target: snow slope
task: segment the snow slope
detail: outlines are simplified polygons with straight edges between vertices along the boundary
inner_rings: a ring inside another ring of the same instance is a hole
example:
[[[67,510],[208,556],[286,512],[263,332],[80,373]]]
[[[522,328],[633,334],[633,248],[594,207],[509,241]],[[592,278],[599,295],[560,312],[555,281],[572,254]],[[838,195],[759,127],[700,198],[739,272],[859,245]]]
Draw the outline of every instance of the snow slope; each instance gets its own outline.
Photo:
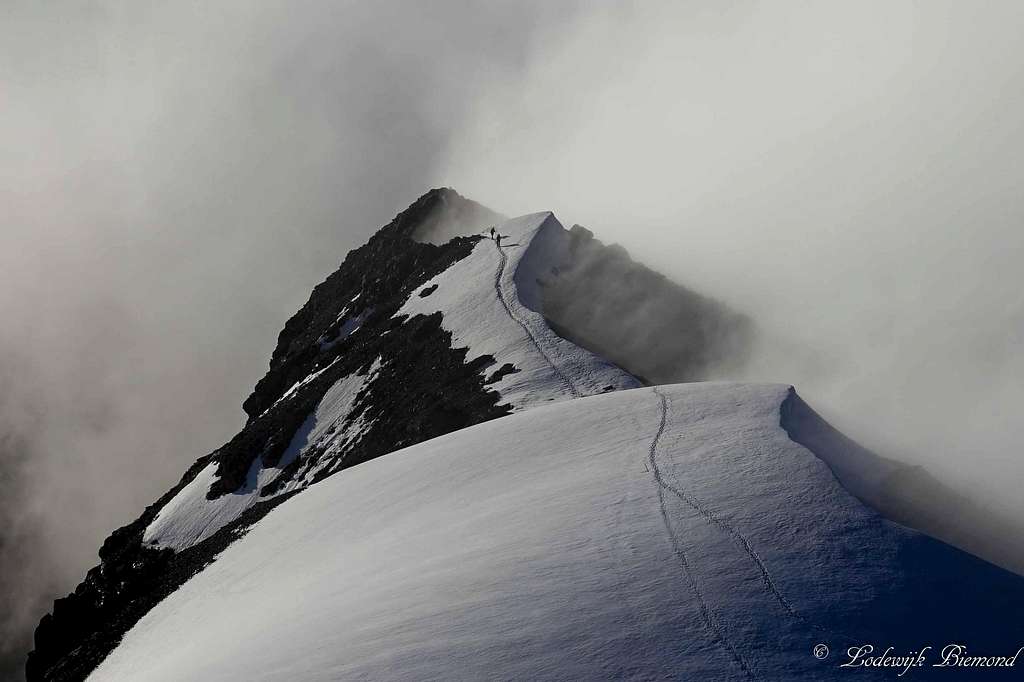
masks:
[[[306,486],[318,472],[318,463],[311,460],[301,476],[282,485],[272,494],[261,494],[262,489],[273,482],[284,468],[311,449],[329,455],[333,451],[343,448],[356,439],[366,426],[360,419],[350,421],[348,417],[360,392],[376,375],[380,365],[375,363],[363,374],[351,374],[336,382],[327,392],[314,411],[298,429],[276,466],[264,466],[261,456],[254,458],[244,485],[233,493],[209,500],[206,496],[216,476],[217,462],[211,462],[164,506],[144,531],[143,541],[146,545],[180,550],[205,540],[258,502]]]
[[[778,385],[688,384],[620,392],[549,404],[412,446],[331,477],[277,507],[209,566],[142,618],[89,680],[263,680],[664,679],[715,680],[876,679],[880,670],[841,670],[839,650],[867,642],[908,648],[962,641],[978,652],[1001,653],[1024,636],[1018,615],[1024,607],[1024,580],[877,515],[841,488],[823,460],[791,439],[780,419],[792,390]],[[834,655],[820,661],[810,654],[817,642],[829,644]],[[916,668],[909,676],[927,680],[934,670]],[[981,670],[943,678],[974,679]]]
[[[492,385],[516,411],[542,403],[615,390],[638,387],[640,383],[631,375],[604,359],[552,333],[540,312],[539,281],[565,259],[568,234],[551,212],[543,212],[519,217],[498,225],[495,231],[502,236],[501,245],[490,239],[480,241],[471,254],[425,284],[419,292],[433,291],[426,296],[413,293],[396,315],[430,314],[440,311],[443,316],[442,326],[453,334],[453,346],[470,348],[467,359],[489,354],[496,358],[495,368],[510,362],[518,371],[502,377]]]

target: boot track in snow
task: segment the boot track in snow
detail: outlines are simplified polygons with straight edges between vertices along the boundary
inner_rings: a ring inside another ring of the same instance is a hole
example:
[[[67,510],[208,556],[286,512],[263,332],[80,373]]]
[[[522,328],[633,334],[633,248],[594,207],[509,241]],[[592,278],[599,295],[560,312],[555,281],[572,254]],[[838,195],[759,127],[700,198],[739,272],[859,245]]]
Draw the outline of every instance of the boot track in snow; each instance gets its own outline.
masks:
[[[667,423],[667,406],[665,396],[654,387],[654,392],[660,399],[660,422],[649,448],[649,464],[655,480],[658,484],[658,496],[661,516],[675,553],[679,560],[683,574],[691,590],[698,602],[701,616],[706,629],[723,645],[727,648],[737,665],[752,679],[758,679],[736,648],[728,638],[722,628],[715,620],[711,610],[706,601],[690,566],[681,541],[670,523],[666,507],[664,491],[668,490],[680,494],[664,481],[656,459],[656,452]]]
[[[726,521],[718,516],[694,498],[663,479],[653,459],[653,450],[652,459],[659,484],[704,517],[707,521],[729,534],[743,550],[759,570],[764,586],[787,613],[803,621],[802,617],[782,594],[776,585],[763,561],[753,548],[747,538],[738,531]],[[660,397],[663,414],[667,412],[667,398],[655,387],[654,392]]]
[[[514,314],[502,290],[501,283],[507,262],[507,257],[500,244],[496,244],[500,259],[496,273],[494,285],[498,298],[509,317],[523,329],[532,343],[539,353],[568,388],[574,399],[583,396],[572,380],[552,359],[545,351],[536,337],[527,324]]]
[[[763,584],[768,592],[790,616],[819,633],[826,633],[834,637],[853,642],[857,639],[841,631],[828,631],[819,625],[810,621],[796,610],[777,587],[766,566],[745,536],[728,523],[702,504],[698,500],[666,480],[658,466],[655,456],[658,443],[666,425],[668,404],[668,398],[655,387],[652,391],[659,397],[662,416],[658,431],[652,444],[649,456],[650,465],[659,486],[659,499],[662,494],[661,489],[669,491],[681,501],[704,517],[707,522],[728,533],[756,566],[761,575]],[[664,507],[662,511],[664,517]]]

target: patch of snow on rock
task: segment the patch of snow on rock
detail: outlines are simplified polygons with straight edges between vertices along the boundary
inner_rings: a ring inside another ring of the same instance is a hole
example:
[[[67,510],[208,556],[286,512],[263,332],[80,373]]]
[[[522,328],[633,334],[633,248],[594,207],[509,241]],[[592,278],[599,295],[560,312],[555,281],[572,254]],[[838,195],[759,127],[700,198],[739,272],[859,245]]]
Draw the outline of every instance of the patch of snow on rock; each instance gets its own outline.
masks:
[[[237,519],[245,510],[260,501],[274,496],[260,496],[261,489],[275,480],[284,468],[311,450],[331,455],[336,455],[355,439],[367,425],[360,419],[345,423],[359,394],[376,376],[381,365],[379,356],[364,374],[354,373],[341,379],[329,389],[315,409],[298,429],[275,467],[264,467],[260,455],[256,454],[243,486],[231,493],[209,500],[205,497],[216,477],[217,462],[211,462],[164,506],[144,532],[143,542],[148,545],[181,550],[205,540],[221,528]],[[304,475],[288,482],[274,494],[280,494],[309,483],[308,479],[321,468],[319,462],[311,462]]]

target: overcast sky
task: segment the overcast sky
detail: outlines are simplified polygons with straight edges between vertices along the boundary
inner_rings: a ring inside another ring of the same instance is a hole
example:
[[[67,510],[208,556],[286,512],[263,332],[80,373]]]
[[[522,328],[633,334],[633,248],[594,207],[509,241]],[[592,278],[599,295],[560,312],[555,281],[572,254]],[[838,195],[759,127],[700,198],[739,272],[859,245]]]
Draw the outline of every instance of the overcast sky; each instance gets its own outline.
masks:
[[[11,642],[94,563],[100,541],[174,483],[188,464],[232,436],[242,424],[241,402],[262,374],[281,326],[346,253],[431,186],[447,185],[508,215],[553,208],[566,225],[579,221],[673,278],[749,312],[767,333],[747,377],[790,382],[852,435],[885,453],[926,464],[959,485],[1020,516],[1024,315],[1022,159],[1024,108],[1024,5],[1017,2],[552,3],[548,2],[225,2],[0,3],[0,195],[5,219],[0,231],[0,413],[3,534],[0,592],[22,594],[0,629],[0,641]]]

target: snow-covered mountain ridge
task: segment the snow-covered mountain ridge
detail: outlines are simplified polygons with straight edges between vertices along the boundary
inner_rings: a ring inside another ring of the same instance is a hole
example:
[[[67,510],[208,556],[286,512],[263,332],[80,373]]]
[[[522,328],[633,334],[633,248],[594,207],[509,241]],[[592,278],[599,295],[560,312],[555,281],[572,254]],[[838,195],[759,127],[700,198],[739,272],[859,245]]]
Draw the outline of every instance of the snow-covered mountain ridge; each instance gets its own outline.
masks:
[[[858,632],[893,634],[876,623],[911,608],[882,586],[919,584],[911,599],[928,599],[932,577],[916,563],[933,554],[945,568],[939,579],[973,583],[980,578],[1018,595],[1018,579],[951,548],[884,521],[848,493],[884,510],[892,498],[881,494],[902,472],[841,438],[786,386],[698,385],[640,388],[645,384],[698,380],[742,362],[752,329],[748,320],[634,263],[621,248],[604,246],[579,225],[567,231],[550,212],[507,219],[446,189],[428,192],[349,256],[283,327],[266,374],[243,404],[249,421],[236,437],[189,468],[178,484],[102,545],[99,566],[39,624],[28,679],[82,680],[110,655],[97,679],[307,679],[476,677],[470,656],[513,677],[566,678],[596,670],[536,649],[547,632],[561,645],[592,653],[610,676],[765,676],[765,661],[785,662],[830,612],[863,626]],[[585,565],[619,564],[619,582],[636,567],[637,585],[619,590],[633,611],[604,607],[589,597],[612,589],[606,573],[587,575]],[[771,635],[731,592],[767,615],[781,609],[794,625]],[[557,604],[578,604],[583,634],[562,631],[533,617],[568,618]],[[856,596],[845,608],[821,593],[820,580]],[[458,647],[423,633],[445,631],[445,617],[456,623]],[[508,662],[514,641],[536,653],[536,661]],[[685,635],[695,640],[674,644],[689,660],[651,650]],[[802,582],[807,560],[835,575]],[[626,642],[639,643],[645,654],[619,659]],[[988,592],[978,587],[986,617],[997,615]],[[263,662],[242,674],[235,655]],[[231,627],[259,629],[234,643]],[[287,604],[311,604],[313,621]],[[280,612],[290,625],[280,631],[272,612]],[[407,658],[428,653],[423,669]],[[424,616],[396,622],[394,612]],[[563,528],[577,529],[563,548]],[[472,613],[486,606],[498,620]],[[477,585],[461,597],[456,584]],[[292,552],[297,564],[276,565]],[[325,651],[348,652],[343,662]],[[618,510],[610,522],[602,505]],[[893,606],[873,604],[878,593]]]
[[[441,315],[441,329],[451,334],[451,346],[465,349],[468,365],[498,367],[486,381],[487,390],[501,397],[495,409],[520,410],[545,402],[640,386],[639,382],[621,369],[551,333],[541,316],[525,302],[538,300],[531,290],[539,273],[565,257],[555,245],[567,233],[548,212],[500,223],[501,234],[515,245],[501,246],[497,240],[478,240],[469,254],[426,282],[391,316],[396,320]],[[229,494],[208,498],[208,492],[216,485],[218,464],[212,461],[161,510],[142,536],[145,545],[183,550],[212,536],[254,504],[299,490],[346,465],[346,457],[376,422],[375,409],[368,399],[385,366],[395,362],[382,356],[335,382],[295,432],[285,450],[271,466],[264,457],[253,458],[244,483]],[[373,312],[358,294],[338,317],[343,326],[320,347],[337,344],[360,329]],[[261,420],[282,401],[288,401],[340,361],[341,357],[320,360],[311,374],[297,382],[255,420]]]
[[[100,548],[100,562],[70,596],[58,600],[40,623],[27,668],[29,679],[80,679],[102,659],[139,617],[212,561],[245,528],[292,495],[338,471],[394,450],[540,403],[640,385],[631,374],[550,332],[539,287],[554,280],[598,292],[589,274],[611,262],[617,269],[642,269],[618,251],[609,250],[579,228],[565,232],[548,213],[507,223],[502,244],[488,238],[487,228],[504,224],[505,218],[447,188],[429,191],[359,248],[350,252],[338,270],[321,283],[281,332],[267,372],[244,403],[249,420],[238,436],[191,466],[176,485],[127,526],[114,532]],[[663,296],[677,316],[693,317],[694,304],[708,320],[733,318],[686,289],[662,283]],[[688,345],[694,359],[702,358],[711,339],[700,336]],[[429,241],[444,234],[442,244]]]

